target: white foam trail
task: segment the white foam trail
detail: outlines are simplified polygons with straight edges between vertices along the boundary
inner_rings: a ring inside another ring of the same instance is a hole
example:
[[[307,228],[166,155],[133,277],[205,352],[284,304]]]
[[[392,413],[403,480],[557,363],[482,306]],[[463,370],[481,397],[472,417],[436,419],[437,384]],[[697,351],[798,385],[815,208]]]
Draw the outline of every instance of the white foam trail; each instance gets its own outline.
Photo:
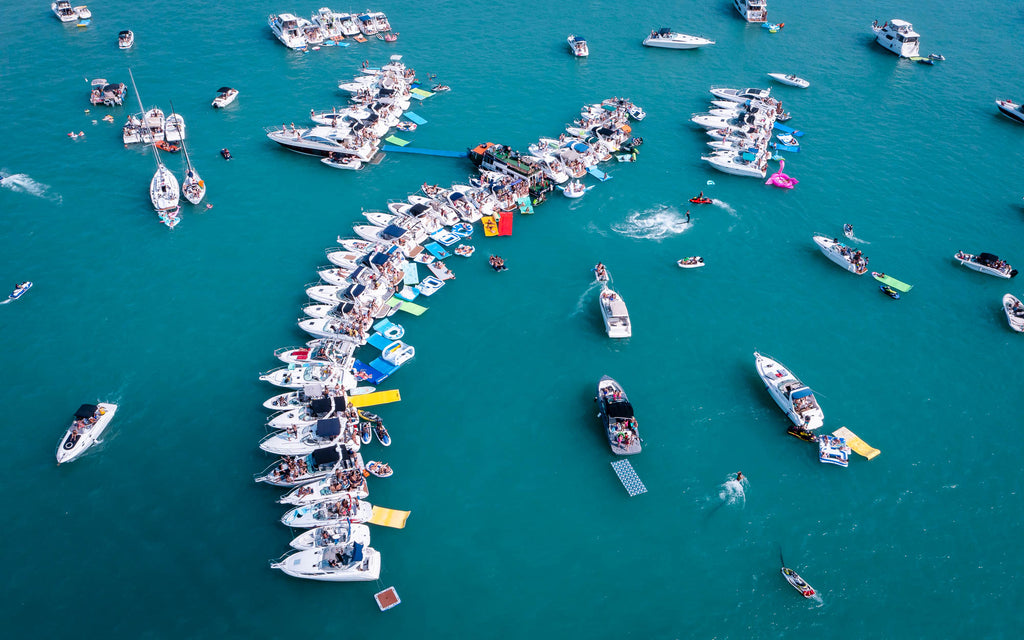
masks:
[[[745,489],[747,485],[747,479],[737,480],[735,474],[731,474],[724,484],[720,485],[719,498],[723,505],[729,506],[738,504],[741,508],[745,506]]]
[[[847,238],[853,242],[861,244],[870,244],[870,242],[861,239],[854,235],[852,236],[846,236]]]
[[[15,192],[22,193],[27,193],[31,195],[53,201],[58,203],[62,203],[62,196],[50,192],[50,186],[35,181],[26,174],[19,173],[10,175],[3,179],[0,185]]]
[[[622,235],[636,239],[660,241],[669,237],[681,234],[691,227],[693,223],[687,223],[684,217],[673,207],[661,206],[656,208],[638,212],[631,213],[624,222],[615,223],[611,225],[612,230]]]
[[[712,204],[724,210],[728,213],[734,215],[736,214],[736,210],[732,206],[725,202],[721,200],[717,199],[712,199]]]
[[[580,296],[577,302],[577,304],[574,310],[570,315],[570,317],[577,315],[584,311],[586,303],[591,294],[594,289],[601,287],[602,283],[595,279]]]

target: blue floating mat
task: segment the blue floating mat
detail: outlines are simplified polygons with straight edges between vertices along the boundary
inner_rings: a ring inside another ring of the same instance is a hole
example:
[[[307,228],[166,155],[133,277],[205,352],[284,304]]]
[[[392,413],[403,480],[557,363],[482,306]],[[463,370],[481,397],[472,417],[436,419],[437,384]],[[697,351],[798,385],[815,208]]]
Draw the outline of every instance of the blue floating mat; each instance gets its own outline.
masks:
[[[353,368],[356,378],[361,381],[366,381],[375,384],[388,377],[388,374],[383,373],[377,369],[356,359],[353,364]]]
[[[516,200],[520,213],[525,215],[534,213],[534,210],[529,198],[530,197],[525,196],[521,196]]]
[[[404,270],[404,283],[408,285],[416,285],[419,281],[419,276],[417,264],[414,262],[405,263]]]
[[[407,111],[404,113],[404,117],[405,117],[418,125],[424,125],[428,121],[417,114],[411,111]]]
[[[647,492],[647,489],[636,473],[628,460],[618,460],[610,463],[628,493],[630,497]]]
[[[781,143],[777,143],[776,146],[777,150],[781,151],[792,152],[799,152],[801,147],[797,146],[786,145]]]
[[[389,332],[391,332],[394,340],[401,339],[404,335],[404,328],[400,325],[392,322],[388,319],[384,318],[372,326],[378,332],[386,337]]]
[[[608,180],[612,177],[595,166],[591,166],[587,168],[587,172],[599,180],[603,182]]]
[[[342,47],[346,47],[350,46],[351,43],[346,41],[347,42],[340,42],[336,43],[336,46]]]
[[[374,333],[366,340],[370,345],[380,350],[384,349],[393,342],[380,333]]]
[[[449,257],[451,254],[448,252],[436,242],[432,242],[425,245],[424,244],[424,248],[433,255],[436,259],[443,259]]]
[[[795,130],[785,125],[776,122],[772,125],[774,129],[782,132],[790,134],[796,137],[800,137],[804,135],[804,132],[797,130]]]
[[[380,358],[377,358],[370,363],[370,366],[378,370],[386,377],[398,369],[398,367],[387,362]]]

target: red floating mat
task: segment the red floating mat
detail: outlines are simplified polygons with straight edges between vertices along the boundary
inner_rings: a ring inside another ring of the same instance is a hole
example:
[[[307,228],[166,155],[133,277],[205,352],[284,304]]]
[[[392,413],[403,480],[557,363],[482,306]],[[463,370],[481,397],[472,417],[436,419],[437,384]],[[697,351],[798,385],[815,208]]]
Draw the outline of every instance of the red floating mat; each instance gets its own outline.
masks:
[[[394,587],[390,587],[375,594],[374,597],[381,611],[385,611],[398,605],[401,601]]]

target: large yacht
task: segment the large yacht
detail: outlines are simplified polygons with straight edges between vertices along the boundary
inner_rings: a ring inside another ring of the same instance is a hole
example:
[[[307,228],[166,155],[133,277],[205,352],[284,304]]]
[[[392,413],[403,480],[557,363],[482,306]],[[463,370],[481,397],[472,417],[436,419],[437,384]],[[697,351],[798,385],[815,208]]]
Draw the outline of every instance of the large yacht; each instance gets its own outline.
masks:
[[[911,23],[897,19],[893,19],[879,26],[876,20],[873,24],[872,29],[876,36],[876,40],[881,46],[902,57],[908,58],[919,56],[919,34],[914,31]]]
[[[68,0],[60,0],[51,4],[51,8],[60,21],[65,22],[78,21],[78,15],[77,13]]]
[[[761,23],[766,22],[767,18],[767,0],[734,0],[734,6],[743,18],[748,22]]]
[[[813,431],[823,425],[823,412],[816,400],[813,391],[799,380],[795,375],[778,362],[755,351],[755,366],[758,373],[773,399],[786,414],[797,428],[802,431]]]
[[[369,161],[376,151],[376,147],[368,142],[360,142],[349,135],[348,129],[339,130],[329,126],[316,126],[309,128],[301,128],[290,130],[283,128],[267,128],[267,137],[290,150],[307,155],[329,156],[333,153],[342,156],[354,156],[363,161]]]
[[[307,41],[303,29],[308,26],[311,26],[309,22],[305,20],[288,13],[281,13],[283,14],[269,16],[268,23],[274,34],[284,45],[292,49],[305,49],[307,46]]]

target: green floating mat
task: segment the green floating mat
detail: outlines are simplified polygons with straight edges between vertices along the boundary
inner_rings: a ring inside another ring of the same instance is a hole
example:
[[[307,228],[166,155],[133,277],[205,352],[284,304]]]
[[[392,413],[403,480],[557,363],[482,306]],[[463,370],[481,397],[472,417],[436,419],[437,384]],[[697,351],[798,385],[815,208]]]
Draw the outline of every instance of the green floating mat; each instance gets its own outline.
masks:
[[[417,88],[411,90],[411,93],[421,98],[425,98],[434,95],[432,92]]]
[[[394,296],[387,301],[388,306],[396,307],[400,310],[411,314],[417,316],[421,315],[428,310],[427,308],[417,304],[403,300]]]
[[[387,141],[398,146],[405,146],[411,142],[397,137],[392,135],[384,139]]]

